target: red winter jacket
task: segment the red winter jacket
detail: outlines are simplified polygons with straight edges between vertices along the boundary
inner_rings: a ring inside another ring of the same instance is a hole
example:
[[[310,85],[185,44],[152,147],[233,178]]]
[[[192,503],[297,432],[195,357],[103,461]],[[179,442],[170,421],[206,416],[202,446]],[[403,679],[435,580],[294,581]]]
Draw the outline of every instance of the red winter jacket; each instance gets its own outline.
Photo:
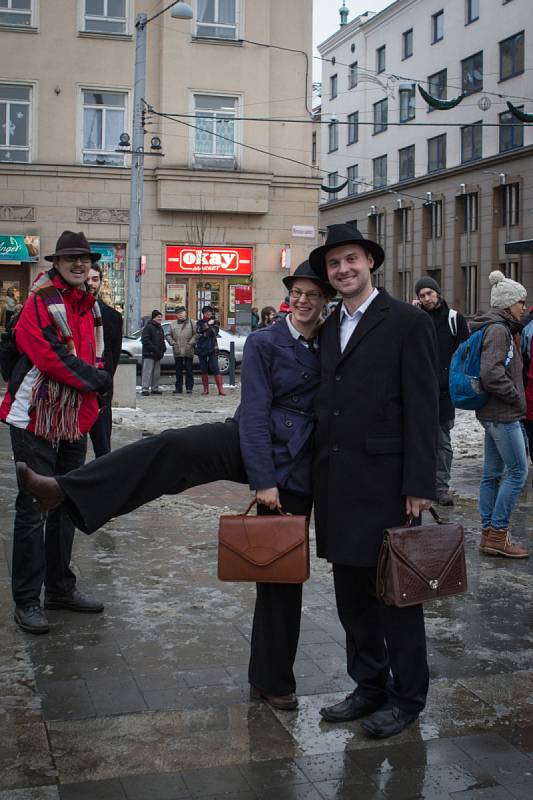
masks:
[[[18,360],[8,384],[8,389],[0,408],[0,420],[19,428],[34,431],[34,411],[31,405],[32,387],[40,371],[56,381],[73,387],[82,393],[79,417],[79,428],[82,435],[88,432],[94,423],[99,413],[98,393],[104,393],[111,387],[111,378],[108,372],[96,367],[96,351],[92,308],[96,299],[83,287],[75,288],[65,283],[57,271],[53,269],[47,273],[62,295],[77,355],[69,354],[62,340],[61,333],[49,314],[43,301],[36,293],[30,294],[15,326],[16,345],[23,357]]]

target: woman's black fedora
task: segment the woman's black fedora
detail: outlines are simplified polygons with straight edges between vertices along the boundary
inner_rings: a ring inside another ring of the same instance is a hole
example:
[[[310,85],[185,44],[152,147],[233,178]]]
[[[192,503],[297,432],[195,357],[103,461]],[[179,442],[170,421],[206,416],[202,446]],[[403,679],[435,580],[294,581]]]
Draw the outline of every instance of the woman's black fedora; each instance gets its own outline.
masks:
[[[336,247],[349,244],[357,244],[364,248],[373,258],[374,262],[373,266],[371,270],[373,272],[383,263],[385,256],[384,252],[380,245],[371,240],[364,238],[360,231],[354,226],[350,224],[337,224],[329,226],[325,243],[311,252],[309,259],[310,264],[315,273],[323,280],[327,280],[327,273],[325,261],[325,256],[328,251]]]
[[[56,244],[56,249],[54,253],[43,257],[44,259],[51,262],[57,257],[71,255],[85,255],[90,257],[93,263],[97,261],[101,258],[101,253],[91,251],[89,243],[83,232],[76,233],[72,231],[66,230],[60,236]]]
[[[312,268],[308,260],[306,260],[297,267],[293,274],[285,277],[282,281],[289,291],[297,278],[305,278],[310,280],[317,284],[327,296],[334,297],[337,291],[330,285],[328,281],[318,277],[316,273]]]

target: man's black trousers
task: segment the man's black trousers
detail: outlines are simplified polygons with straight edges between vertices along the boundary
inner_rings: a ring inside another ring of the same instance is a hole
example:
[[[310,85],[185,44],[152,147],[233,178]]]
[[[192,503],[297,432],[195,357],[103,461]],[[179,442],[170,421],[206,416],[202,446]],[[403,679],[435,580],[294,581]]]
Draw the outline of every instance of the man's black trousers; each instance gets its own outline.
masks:
[[[44,516],[30,495],[19,491],[16,499],[13,546],[12,583],[13,598],[17,606],[25,607],[39,603],[43,583],[47,592],[64,596],[71,594],[75,587],[76,578],[70,567],[75,527],[64,508],[54,509]],[[11,441],[15,461],[23,461],[40,475],[61,475],[81,466],[85,459],[87,444],[85,436],[73,443],[62,441],[55,445],[25,430],[10,426]]]
[[[111,448],[112,418],[112,398],[110,395],[105,401],[104,405],[100,408],[99,416],[93,425],[89,433],[95,457],[98,458],[110,452]]]
[[[382,705],[390,703],[409,713],[417,713],[424,709],[429,682],[423,610],[422,605],[401,608],[386,605],[376,597],[376,567],[358,567],[333,564],[333,573],[338,614],[346,634],[347,672],[357,684],[357,693]]]

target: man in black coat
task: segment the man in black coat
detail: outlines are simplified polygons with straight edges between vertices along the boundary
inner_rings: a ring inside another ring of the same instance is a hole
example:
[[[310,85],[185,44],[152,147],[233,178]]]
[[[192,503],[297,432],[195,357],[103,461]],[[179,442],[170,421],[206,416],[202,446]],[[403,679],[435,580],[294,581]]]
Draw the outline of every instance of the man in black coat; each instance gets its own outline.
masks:
[[[162,392],[159,387],[160,373],[160,363],[166,351],[166,340],[162,326],[163,317],[161,312],[157,310],[152,310],[151,319],[144,327],[141,334],[142,348],[142,395],[149,395],[151,390],[151,394],[161,395]]]
[[[454,425],[455,411],[449,392],[449,368],[452,357],[459,344],[469,337],[468,325],[464,316],[449,307],[441,295],[441,289],[436,280],[428,276],[424,276],[415,283],[416,300],[413,302],[429,315],[435,327],[437,339],[438,355],[438,369],[440,393],[439,398],[439,441],[436,483],[436,497],[439,504],[445,506],[453,506],[454,502],[449,490],[453,452],[451,444],[451,431]]]
[[[385,528],[404,524],[409,514],[417,519],[435,495],[438,417],[438,387],[435,330],[427,314],[372,287],[371,274],[384,261],[383,249],[350,225],[331,225],[325,244],[311,252],[310,263],[319,277],[328,280],[344,299],[321,328],[320,353],[322,378],[315,405],[316,427],[314,482],[316,531],[318,556],[332,562],[338,614],[346,633],[348,671],[358,688],[343,701],[320,711],[327,722],[342,722],[366,716],[362,724],[368,733],[380,737],[394,735],[416,720],[425,704],[429,681],[422,605],[400,608],[383,604],[376,596],[376,566]]]
[[[122,345],[123,327],[122,315],[115,309],[105,303],[99,296],[102,284],[102,270],[99,263],[94,263],[90,269],[87,281],[90,292],[96,297],[101,312],[104,338],[104,351],[103,356],[105,368],[113,378],[118,365]],[[104,397],[99,416],[90,431],[90,436],[95,456],[97,458],[110,452],[111,448],[113,385],[110,390]]]

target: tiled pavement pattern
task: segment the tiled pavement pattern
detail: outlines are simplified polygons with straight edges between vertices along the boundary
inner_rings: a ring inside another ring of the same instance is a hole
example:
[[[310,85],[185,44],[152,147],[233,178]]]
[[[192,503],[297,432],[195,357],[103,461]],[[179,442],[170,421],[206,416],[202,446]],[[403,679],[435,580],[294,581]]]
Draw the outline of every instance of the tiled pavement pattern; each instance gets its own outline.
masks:
[[[74,554],[80,585],[106,602],[106,613],[96,616],[51,611],[52,633],[42,637],[25,636],[12,624],[9,567],[15,481],[7,428],[0,425],[0,597],[0,800],[173,800],[183,798],[291,800],[451,798],[493,800],[533,798],[532,561],[506,562],[479,556],[475,502],[463,499],[452,513],[466,528],[469,569],[469,595],[426,606],[432,682],[428,706],[418,723],[394,739],[381,742],[367,738],[357,723],[333,726],[320,722],[318,709],[353,688],[345,673],[343,635],[336,618],[329,566],[314,559],[311,580],[305,585],[303,626],[297,662],[299,711],[278,713],[247,700],[247,666],[253,587],[216,581],[216,528],[221,508],[242,509],[249,495],[245,487],[223,484],[200,487],[179,498],[167,498],[111,523],[93,537],[77,536]],[[516,538],[533,548],[530,519],[533,495],[530,485],[516,517]],[[478,465],[456,470],[455,489],[470,498]],[[115,446],[140,436],[140,431],[116,429]]]

